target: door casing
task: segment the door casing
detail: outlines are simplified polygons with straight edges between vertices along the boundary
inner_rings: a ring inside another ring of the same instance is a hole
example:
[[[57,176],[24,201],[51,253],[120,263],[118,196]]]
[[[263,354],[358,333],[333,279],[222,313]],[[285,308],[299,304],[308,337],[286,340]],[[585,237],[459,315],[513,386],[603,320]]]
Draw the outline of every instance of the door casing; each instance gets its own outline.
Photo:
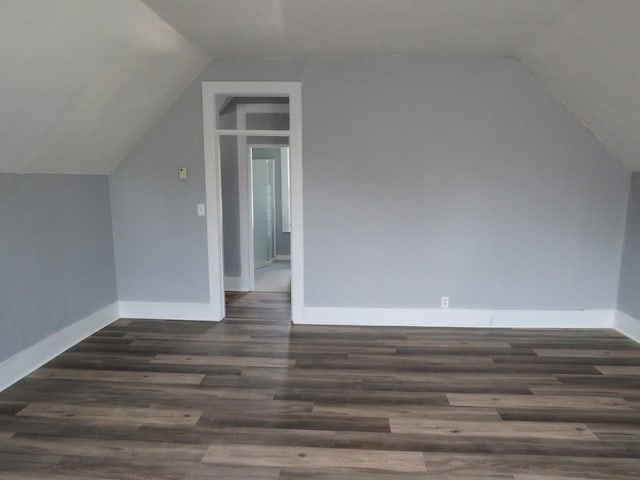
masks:
[[[300,82],[227,82],[206,81],[202,83],[204,152],[205,168],[206,212],[210,307],[213,319],[221,320],[225,314],[222,230],[222,207],[220,157],[218,138],[221,133],[238,135],[255,134],[261,136],[288,136],[290,149],[291,213],[291,305],[293,322],[302,321],[304,309],[304,252],[303,229],[303,184],[302,147],[302,103]],[[245,130],[222,130],[217,128],[216,96],[253,96],[272,97],[283,96],[289,98],[289,111],[290,131],[269,131],[249,132]]]

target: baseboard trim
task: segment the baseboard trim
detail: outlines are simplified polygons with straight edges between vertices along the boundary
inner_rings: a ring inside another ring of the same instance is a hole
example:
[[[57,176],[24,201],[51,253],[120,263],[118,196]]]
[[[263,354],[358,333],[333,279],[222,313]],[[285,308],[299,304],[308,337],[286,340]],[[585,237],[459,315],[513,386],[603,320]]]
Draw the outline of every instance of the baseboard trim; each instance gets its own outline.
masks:
[[[46,363],[94,333],[120,318],[118,302],[115,302],[54,333],[48,337],[14,355],[0,363],[0,391],[4,390]]]
[[[376,308],[305,307],[303,318],[294,323],[301,324],[366,326],[406,326],[429,327],[470,327],[493,328],[613,328],[613,310],[510,310],[454,309]]]
[[[614,324],[614,328],[621,333],[638,343],[640,343],[640,319],[637,319],[623,312],[616,310],[615,313]]]
[[[216,313],[209,303],[180,303],[158,302],[119,301],[120,318],[166,320],[217,321],[222,320],[216,317]]]
[[[443,309],[386,308],[314,307],[305,307],[302,320],[295,323],[304,324],[335,325],[368,326],[436,326],[485,327],[490,325],[490,312],[481,310]]]
[[[290,261],[291,257],[290,255],[276,255],[275,258],[275,260],[280,261]]]
[[[560,328],[577,328],[586,329],[613,328],[614,309],[592,309],[590,310],[493,310],[491,314],[492,316],[492,322],[491,326],[495,328],[543,328],[547,329]]]

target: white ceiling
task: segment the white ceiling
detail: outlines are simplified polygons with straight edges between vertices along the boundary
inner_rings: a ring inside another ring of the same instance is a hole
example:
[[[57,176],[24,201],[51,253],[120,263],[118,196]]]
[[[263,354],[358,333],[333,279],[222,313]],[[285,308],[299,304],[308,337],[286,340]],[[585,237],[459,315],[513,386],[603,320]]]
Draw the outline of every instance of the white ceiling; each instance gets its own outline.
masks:
[[[514,55],[522,59],[603,143],[632,170],[640,171],[640,0],[238,0],[230,1],[200,0],[143,0],[186,37],[213,57],[303,54],[332,54],[379,52],[481,53]]]
[[[229,0],[142,0],[186,37],[213,57],[245,55],[270,55],[429,51],[452,53],[509,53],[535,36],[584,0]]]
[[[209,58],[181,36],[145,5],[135,0],[1,0],[0,5],[0,63],[2,70],[0,77],[0,171],[23,173],[106,173],[111,172],[167,106],[208,62]]]
[[[110,173],[159,116],[213,57],[410,52],[515,55],[522,59],[577,116],[630,168],[640,172],[640,0],[142,0],[29,0],[1,0],[0,5],[0,64],[4,65],[0,81],[0,172]]]
[[[598,0],[586,2],[580,9],[574,10],[560,22],[520,49],[519,56],[537,75],[598,138],[631,170],[640,171],[640,0]]]

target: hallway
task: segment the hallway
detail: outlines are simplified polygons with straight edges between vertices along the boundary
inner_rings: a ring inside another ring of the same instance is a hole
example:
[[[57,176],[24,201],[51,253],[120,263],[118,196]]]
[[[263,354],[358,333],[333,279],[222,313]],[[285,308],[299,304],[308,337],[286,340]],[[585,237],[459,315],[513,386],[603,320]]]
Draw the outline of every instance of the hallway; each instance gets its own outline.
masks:
[[[289,261],[273,261],[273,263],[264,267],[256,268],[255,273],[255,291],[260,292],[276,292],[289,293],[291,290],[291,267]]]

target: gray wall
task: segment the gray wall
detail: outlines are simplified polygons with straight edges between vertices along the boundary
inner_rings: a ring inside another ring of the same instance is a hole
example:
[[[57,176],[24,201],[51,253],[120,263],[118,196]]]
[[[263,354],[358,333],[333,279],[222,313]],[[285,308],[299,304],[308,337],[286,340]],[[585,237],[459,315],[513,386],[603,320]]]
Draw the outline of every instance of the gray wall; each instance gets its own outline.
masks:
[[[220,136],[221,189],[223,206],[223,237],[224,271],[225,276],[237,277],[241,276],[240,222],[239,195],[238,136]],[[237,128],[237,120],[236,101],[232,100],[231,104],[219,115],[220,128],[231,129]]]
[[[627,221],[621,267],[619,296],[618,301],[618,309],[627,314],[635,318],[640,320],[640,173],[635,173],[632,178],[628,202]]]
[[[122,298],[142,300],[207,301],[207,279],[204,223],[192,215],[196,202],[204,200],[201,101],[201,80],[275,80],[302,81],[303,109],[305,248],[305,303],[310,306],[438,307],[440,295],[450,295],[452,308],[574,309],[615,307],[616,303],[629,173],[517,59],[490,57],[435,59],[409,55],[344,57],[291,58],[213,62],[172,107],[115,172],[111,180],[119,287]],[[180,184],[174,180],[176,168],[184,163],[191,167],[192,181]]]
[[[223,207],[223,238],[224,270],[225,276],[241,277],[241,251],[240,244],[241,238],[240,229],[239,186],[238,153],[238,138],[234,136],[220,136],[221,187]]]
[[[253,159],[274,159],[275,165],[275,184],[274,193],[275,197],[276,235],[276,255],[290,256],[290,232],[282,232],[282,186],[281,167],[282,163],[281,148],[255,148],[253,151]]]
[[[117,300],[114,265],[110,204],[107,176],[51,175],[22,175],[0,174],[0,361],[5,359]]]
[[[205,217],[197,217],[196,204],[205,203],[201,89],[192,86],[159,120],[110,177],[110,186],[118,292],[120,300],[183,302],[208,302],[209,292]],[[188,167],[189,179],[181,182],[178,177],[178,168],[182,166]]]

